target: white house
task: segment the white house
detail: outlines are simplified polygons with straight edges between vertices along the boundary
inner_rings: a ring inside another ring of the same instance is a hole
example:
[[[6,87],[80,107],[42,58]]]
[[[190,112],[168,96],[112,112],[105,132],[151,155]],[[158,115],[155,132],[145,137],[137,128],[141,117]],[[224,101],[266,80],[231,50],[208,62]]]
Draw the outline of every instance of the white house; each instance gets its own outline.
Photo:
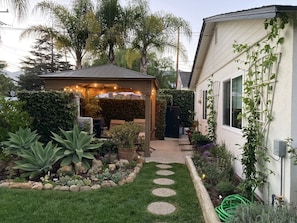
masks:
[[[269,31],[265,30],[264,23],[266,19],[278,18],[284,13],[289,17],[289,23],[280,32],[280,36],[284,37],[284,43],[274,50],[278,59],[269,72],[278,74],[271,85],[273,89],[265,100],[271,101],[269,110],[274,118],[266,128],[265,144],[270,162],[266,165],[273,173],[269,175],[267,181],[262,188],[260,188],[255,192],[267,203],[271,203],[272,195],[283,195],[286,202],[297,204],[297,166],[293,162],[289,153],[279,154],[277,149],[282,149],[284,140],[288,138],[293,139],[293,147],[297,147],[297,6],[289,6],[273,5],[217,15],[204,19],[198,44],[189,84],[189,88],[195,91],[195,104],[196,120],[200,121],[199,131],[206,133],[207,119],[207,93],[210,80],[213,80],[213,87],[214,107],[217,113],[216,117],[217,125],[216,131],[217,143],[224,143],[237,159],[234,162],[234,169],[239,176],[243,177],[241,158],[242,151],[239,146],[245,143],[242,129],[246,124],[246,120],[238,118],[238,114],[245,112],[242,100],[244,96],[244,84],[247,79],[247,67],[243,62],[247,60],[245,52],[235,52],[234,43],[253,45],[260,42],[262,48]],[[265,117],[259,117],[260,121],[265,122]],[[259,100],[259,104],[264,102]]]
[[[191,72],[187,72],[179,70],[177,80],[176,89],[183,90],[188,90],[189,81],[191,74]]]

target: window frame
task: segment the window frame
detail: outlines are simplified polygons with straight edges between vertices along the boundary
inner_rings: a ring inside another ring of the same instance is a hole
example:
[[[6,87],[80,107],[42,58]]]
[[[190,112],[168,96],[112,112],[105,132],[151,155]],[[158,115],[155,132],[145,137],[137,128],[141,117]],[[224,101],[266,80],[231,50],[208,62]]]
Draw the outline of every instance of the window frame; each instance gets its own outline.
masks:
[[[223,87],[222,91],[223,95],[222,112],[222,122],[223,126],[235,129],[241,130],[242,129],[243,121],[241,117],[240,120],[239,120],[235,122],[235,116],[238,117],[238,115],[242,113],[243,107],[242,94],[243,96],[243,84],[244,78],[242,74],[238,74],[240,75],[233,76],[223,81]],[[234,92],[236,93],[240,93],[236,95],[232,93],[232,88],[233,90],[236,82],[235,82],[239,77],[241,80],[241,85],[236,87],[242,91],[240,92]],[[237,101],[237,108],[234,107],[234,105],[236,101]],[[238,102],[237,100],[241,100],[239,101],[240,105],[240,108],[238,108]],[[226,95],[227,93],[228,91],[228,95]]]

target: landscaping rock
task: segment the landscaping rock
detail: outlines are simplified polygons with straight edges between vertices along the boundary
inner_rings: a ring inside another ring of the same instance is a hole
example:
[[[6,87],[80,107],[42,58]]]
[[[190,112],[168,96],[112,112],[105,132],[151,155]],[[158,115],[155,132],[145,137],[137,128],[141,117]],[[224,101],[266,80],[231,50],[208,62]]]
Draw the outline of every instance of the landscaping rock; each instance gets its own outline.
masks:
[[[53,185],[49,183],[45,183],[47,184],[44,184],[43,189],[46,190],[52,190],[53,189]]]
[[[67,186],[61,186],[59,190],[62,191],[69,191],[69,187]]]
[[[57,191],[55,190],[60,191],[61,185],[58,185],[54,187],[53,190],[54,190]]]
[[[92,190],[90,186],[81,186],[80,189],[80,191],[88,191]]]
[[[123,179],[119,181],[118,184],[120,186],[121,186],[127,183],[126,180],[127,179]]]
[[[139,173],[140,171],[140,167],[136,166],[134,170],[135,173]]]
[[[43,188],[43,184],[40,182],[34,182],[32,185],[32,189],[35,190],[42,190]]]
[[[9,184],[11,183],[8,182],[3,182],[0,184],[0,188],[9,188]]]
[[[126,183],[130,183],[134,182],[134,179],[136,178],[129,176],[126,178]]]
[[[101,183],[101,188],[108,188],[112,187],[111,183],[109,182],[111,181],[106,180]]]
[[[100,167],[102,168],[103,166],[103,164],[101,160],[93,159],[92,162],[92,168],[93,166]]]
[[[83,174],[87,173],[87,169],[83,166],[82,162],[79,162],[75,164],[75,173],[78,174]]]
[[[12,182],[9,184],[9,188],[20,189],[30,189],[32,188],[32,184],[28,182]]]
[[[72,166],[64,166],[60,168],[57,170],[58,175],[59,174],[68,174],[73,172],[73,170]]]
[[[92,186],[91,189],[94,190],[100,189],[102,187],[98,184],[96,184]]]
[[[71,185],[69,188],[70,191],[73,192],[78,192],[80,190],[79,186],[75,185]]]
[[[111,172],[115,172],[116,170],[116,165],[114,164],[109,164],[109,171]]]
[[[129,163],[129,161],[125,159],[120,159],[116,164],[117,167],[120,168],[127,166]]]

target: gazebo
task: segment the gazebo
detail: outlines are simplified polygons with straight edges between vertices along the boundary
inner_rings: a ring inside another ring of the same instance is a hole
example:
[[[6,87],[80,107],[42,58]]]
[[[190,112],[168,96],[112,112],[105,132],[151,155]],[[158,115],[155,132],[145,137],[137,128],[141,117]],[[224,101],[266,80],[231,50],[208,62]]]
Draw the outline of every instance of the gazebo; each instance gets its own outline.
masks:
[[[53,90],[77,92],[82,97],[88,98],[108,92],[132,92],[142,95],[145,101],[145,141],[144,156],[149,157],[150,155],[150,149],[151,129],[155,129],[156,98],[157,85],[155,76],[143,74],[142,73],[127,69],[111,64],[96,66],[84,69],[66,71],[55,73],[51,73],[40,75],[41,78],[45,80],[45,90]]]

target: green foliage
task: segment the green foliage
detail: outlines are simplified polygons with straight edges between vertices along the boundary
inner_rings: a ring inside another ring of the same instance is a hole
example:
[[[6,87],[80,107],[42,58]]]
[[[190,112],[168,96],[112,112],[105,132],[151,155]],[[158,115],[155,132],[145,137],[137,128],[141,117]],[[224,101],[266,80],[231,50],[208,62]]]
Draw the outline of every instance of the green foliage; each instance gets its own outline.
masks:
[[[15,89],[16,87],[11,78],[7,77],[3,72],[2,74],[0,70],[0,84],[1,82],[0,89],[0,97],[1,95],[5,96],[9,96],[10,91]],[[1,71],[1,66],[0,69]],[[0,62],[1,64],[1,60]]]
[[[165,136],[166,122],[166,111],[167,105],[166,107],[166,102],[165,100],[157,99],[156,102],[156,127],[155,134],[156,138],[160,140],[164,140]]]
[[[24,106],[24,102],[17,101],[7,100],[0,96],[0,142],[6,140],[8,137],[8,132],[13,132],[17,131],[20,127],[26,127],[30,126],[31,120],[30,116],[29,116],[28,112],[24,111],[23,106]]]
[[[203,135],[200,131],[194,131],[192,134],[191,143],[195,145],[204,145],[212,142],[207,135]]]
[[[231,154],[224,145],[215,145],[210,148],[208,155],[205,153],[201,154],[197,154],[193,157],[193,161],[201,178],[202,178],[206,188],[211,187],[215,187],[218,183],[223,182],[233,182],[234,174],[232,166],[232,156]]]
[[[53,132],[52,133],[53,137],[51,138],[58,143],[62,148],[63,156],[61,164],[61,166],[66,166],[72,164],[76,164],[80,162],[82,162],[82,164],[85,168],[89,169],[91,165],[87,161],[94,159],[94,154],[91,153],[99,147],[102,145],[100,143],[96,144],[92,143],[93,139],[93,135],[88,135],[85,131],[80,131],[77,125],[74,125],[73,129],[68,131],[61,129],[60,130],[62,134],[62,136],[59,135]]]
[[[216,142],[216,132],[217,122],[216,115],[217,113],[215,109],[215,104],[214,88],[214,84],[212,79],[209,79],[208,89],[207,94],[207,106],[208,112],[207,116],[208,132],[208,137],[211,141]]]
[[[167,104],[167,106],[173,106],[173,96],[169,94],[158,94],[158,99],[165,100]]]
[[[193,91],[185,90],[165,89],[160,89],[159,91],[159,95],[172,95],[173,99],[173,106],[179,106],[181,111],[180,116],[180,122],[183,126],[188,127],[190,127],[192,123],[189,122],[189,114],[190,116],[191,112],[194,112],[194,93]]]
[[[61,157],[61,156],[57,154],[60,149],[50,141],[44,148],[41,142],[35,142],[31,144],[29,149],[23,149],[23,148],[18,151],[18,156],[22,157],[21,158],[20,160],[15,161],[15,166],[12,168],[16,169],[20,169],[26,172],[21,175],[25,177],[29,176],[30,179],[33,179],[39,176],[46,174],[51,170],[53,166]]]
[[[100,147],[98,148],[98,152],[103,158],[106,154],[111,153],[117,153],[118,151],[117,147],[116,149],[116,145],[111,139],[103,140],[99,140],[101,139],[97,140],[100,143],[102,143]]]
[[[274,69],[278,61],[279,56],[277,47],[281,45],[284,41],[284,39],[281,35],[281,31],[288,22],[288,16],[282,13],[279,18],[274,18],[265,20],[264,25],[265,30],[267,30],[267,38],[263,41],[250,46],[246,44],[241,44],[235,43],[233,46],[236,53],[245,53],[246,59],[243,63],[244,67],[239,69],[244,70],[246,74],[244,83],[243,102],[244,105],[242,117],[247,121],[243,129],[243,137],[247,140],[243,147],[242,159],[243,171],[245,176],[245,180],[242,185],[248,196],[251,196],[253,189],[264,184],[266,178],[269,172],[265,164],[270,161],[267,152],[267,144],[266,137],[269,130],[269,126],[273,119],[272,114],[272,107],[274,91],[277,80],[277,70]],[[238,60],[237,62],[242,62]]]
[[[73,125],[76,121],[77,113],[77,106],[73,102],[73,95],[65,92],[57,92],[50,91],[46,92],[19,92],[18,97],[21,101],[25,102],[24,109],[26,111],[33,117],[32,129],[36,129],[41,136],[41,141],[46,142],[50,141],[51,132],[58,132],[59,128],[69,130],[67,129],[72,129]]]
[[[110,135],[113,141],[117,144],[119,148],[129,148],[133,149],[135,148],[135,144],[137,141],[138,135],[140,131],[140,126],[136,123],[132,121],[130,122],[126,122],[122,125],[118,125],[113,127],[109,130]]]
[[[285,207],[277,208],[272,206],[261,204],[255,203],[251,203],[253,204],[239,206],[236,210],[234,216],[230,219],[229,223],[266,223],[270,222],[285,223],[292,223],[297,222],[297,215],[296,210],[291,207]]]
[[[99,102],[100,106],[102,110],[101,113],[102,117],[104,117],[105,125],[109,127],[110,120],[113,119],[120,119],[128,121],[133,121],[134,118],[144,118],[145,116],[145,100],[115,99],[100,99]],[[125,108],[125,112],[123,112],[123,108]]]
[[[218,183],[215,187],[219,194],[223,196],[224,197],[233,193],[234,193],[235,187],[233,182],[226,180],[224,181],[222,181],[218,182]]]
[[[19,129],[19,130],[14,133],[10,132],[9,133],[8,132],[9,136],[8,140],[3,142],[3,146],[4,144],[6,147],[4,151],[8,153],[9,154],[19,155],[19,153],[23,150],[29,150],[31,147],[31,145],[39,140],[40,136],[38,135],[36,130],[32,132],[30,128],[24,128],[26,129],[20,128]]]

